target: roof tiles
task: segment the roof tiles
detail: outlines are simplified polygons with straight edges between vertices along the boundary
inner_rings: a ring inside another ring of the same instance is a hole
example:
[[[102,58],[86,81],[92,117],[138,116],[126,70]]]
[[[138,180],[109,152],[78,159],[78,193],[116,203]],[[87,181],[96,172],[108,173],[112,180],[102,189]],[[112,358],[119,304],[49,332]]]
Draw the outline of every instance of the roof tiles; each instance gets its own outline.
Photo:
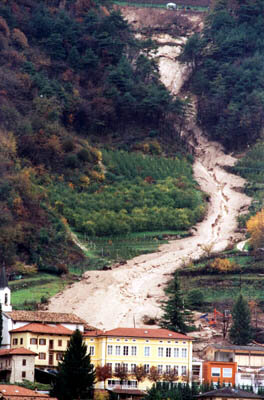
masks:
[[[11,333],[24,332],[38,333],[45,334],[50,334],[67,335],[71,335],[73,334],[73,330],[68,329],[61,325],[49,326],[51,325],[35,323],[31,323],[15,329],[14,329],[10,331]]]
[[[44,323],[42,322],[51,323],[69,323],[82,324],[86,324],[86,322],[74,314],[70,313],[60,313],[41,311],[34,311],[18,310],[9,312],[5,312],[6,315],[15,321],[39,322]]]

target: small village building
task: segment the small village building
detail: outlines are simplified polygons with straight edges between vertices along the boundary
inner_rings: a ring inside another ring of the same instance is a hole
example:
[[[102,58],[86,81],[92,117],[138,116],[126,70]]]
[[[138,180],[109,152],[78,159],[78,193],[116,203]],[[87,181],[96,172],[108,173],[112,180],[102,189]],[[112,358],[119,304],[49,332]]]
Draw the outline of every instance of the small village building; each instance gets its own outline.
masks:
[[[36,354],[35,361],[35,366],[41,369],[50,368],[52,369],[57,367],[59,362],[62,358],[64,353],[67,349],[73,331],[60,324],[54,325],[35,323],[30,323],[10,331],[11,339],[11,348],[15,349],[22,345]]]
[[[255,345],[242,346],[238,345],[220,345],[216,344],[207,346],[204,353],[204,358],[209,361],[225,363],[225,368],[232,368],[232,364],[236,363],[237,365],[235,385],[240,387],[247,386],[252,386],[255,392],[260,387],[264,387],[264,347]]]
[[[3,400],[58,400],[55,398],[53,398],[46,394],[41,393],[15,385],[0,385],[0,399]]]
[[[234,386],[236,382],[237,364],[236,362],[212,361],[205,361],[203,364],[203,377],[204,383],[208,383],[208,384],[212,383],[216,386],[220,383],[221,386],[225,385],[228,386]]]
[[[223,387],[225,388],[218,389],[201,394],[197,396],[194,396],[198,399],[205,400],[222,400],[226,399],[227,400],[231,400],[235,399],[238,400],[259,399],[263,399],[264,397],[264,396],[258,395],[254,393],[230,387]]]
[[[34,382],[35,360],[36,353],[30,350],[21,347],[14,349],[6,349],[0,350],[0,380],[3,381],[3,380],[10,383],[21,382],[24,380]]]

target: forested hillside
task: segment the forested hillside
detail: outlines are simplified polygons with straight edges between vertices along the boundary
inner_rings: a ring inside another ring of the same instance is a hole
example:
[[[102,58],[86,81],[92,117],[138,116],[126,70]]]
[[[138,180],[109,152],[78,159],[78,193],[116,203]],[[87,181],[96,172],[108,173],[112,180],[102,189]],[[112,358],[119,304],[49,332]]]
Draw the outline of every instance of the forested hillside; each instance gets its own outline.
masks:
[[[83,253],[73,242],[69,230],[92,237],[156,230],[186,230],[204,215],[203,198],[192,178],[191,161],[186,155],[178,134],[183,123],[188,104],[178,98],[173,98],[160,81],[156,62],[147,55],[156,47],[149,41],[137,41],[126,21],[110,5],[87,0],[61,1],[8,0],[0,4],[0,235],[0,263],[15,271],[26,272],[28,264],[36,269],[64,273],[71,264],[78,266],[87,261]],[[166,161],[165,155],[172,157]]]
[[[189,62],[193,68],[193,76],[191,82],[191,88],[198,96],[198,120],[202,127],[209,133],[212,138],[221,142],[229,149],[238,149],[254,142],[261,134],[263,129],[264,105],[264,76],[263,72],[264,64],[264,33],[263,29],[264,17],[264,0],[248,0],[244,1],[220,0],[208,17],[201,35],[197,34],[191,37],[185,48],[182,59]]]

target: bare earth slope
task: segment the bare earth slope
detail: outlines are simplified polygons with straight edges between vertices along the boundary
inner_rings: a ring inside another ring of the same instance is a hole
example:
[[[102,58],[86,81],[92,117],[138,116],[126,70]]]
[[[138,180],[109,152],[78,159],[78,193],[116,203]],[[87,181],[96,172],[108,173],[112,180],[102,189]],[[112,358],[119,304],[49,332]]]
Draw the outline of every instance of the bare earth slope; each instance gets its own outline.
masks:
[[[195,228],[193,236],[161,246],[158,252],[137,257],[130,261],[125,265],[115,269],[106,271],[90,271],[85,273],[82,280],[51,299],[48,307],[50,311],[74,312],[95,327],[108,329],[123,326],[132,327],[135,321],[138,328],[144,326],[142,319],[144,315],[157,318],[160,314],[160,302],[164,297],[163,289],[171,274],[182,264],[183,260],[195,259],[202,255],[204,246],[213,244],[213,251],[222,251],[229,243],[241,239],[236,231],[236,216],[247,208],[250,203],[250,199],[240,192],[244,184],[244,179],[226,172],[223,167],[227,165],[233,165],[236,160],[230,155],[226,155],[219,144],[207,141],[193,120],[190,120],[186,132],[192,139],[192,143],[195,149],[194,175],[202,190],[210,195],[207,215],[203,222],[199,223]],[[160,35],[159,41],[161,45],[157,54],[161,55],[160,70],[163,81],[174,93],[180,90],[181,83],[187,74],[186,70],[181,70],[174,58],[178,51],[175,39]],[[179,72],[180,77],[169,78],[174,65]],[[175,87],[174,79],[178,82]],[[169,62],[163,62],[167,58]]]

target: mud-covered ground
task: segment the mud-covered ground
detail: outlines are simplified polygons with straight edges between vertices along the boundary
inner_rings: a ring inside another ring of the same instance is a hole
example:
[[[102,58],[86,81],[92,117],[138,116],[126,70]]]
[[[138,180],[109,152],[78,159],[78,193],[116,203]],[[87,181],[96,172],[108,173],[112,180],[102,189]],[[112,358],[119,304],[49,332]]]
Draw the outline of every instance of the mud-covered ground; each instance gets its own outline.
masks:
[[[241,193],[244,183],[243,179],[225,171],[224,166],[233,165],[236,159],[223,151],[219,144],[207,140],[195,123],[195,116],[192,116],[184,133],[189,139],[195,153],[194,175],[202,190],[210,196],[207,215],[205,219],[195,227],[193,236],[184,239],[173,241],[168,244],[161,246],[158,252],[134,258],[124,265],[114,269],[105,271],[89,271],[85,273],[82,280],[68,288],[51,299],[48,307],[49,311],[64,312],[73,312],[86,320],[90,324],[99,328],[111,329],[120,326],[133,327],[135,322],[137,327],[144,327],[144,316],[156,318],[160,316],[160,301],[164,299],[164,286],[174,271],[186,260],[198,258],[202,255],[204,246],[208,245],[213,246],[212,251],[222,251],[230,244],[241,239],[240,234],[236,232],[237,225],[236,218],[238,214],[245,211],[250,203],[250,199]],[[176,60],[182,45],[190,33],[189,23],[193,26],[193,32],[201,28],[202,24],[201,15],[189,15],[187,23],[184,18],[186,24],[185,37],[182,32],[172,36],[162,29],[152,32],[159,44],[158,55],[161,78],[164,83],[174,94],[179,93],[184,82],[188,77],[189,71]],[[166,10],[146,9],[137,9],[133,7],[126,7],[121,9],[125,16],[141,34],[146,25],[161,26],[163,19],[168,26],[172,22],[170,18],[175,18],[174,14]]]

